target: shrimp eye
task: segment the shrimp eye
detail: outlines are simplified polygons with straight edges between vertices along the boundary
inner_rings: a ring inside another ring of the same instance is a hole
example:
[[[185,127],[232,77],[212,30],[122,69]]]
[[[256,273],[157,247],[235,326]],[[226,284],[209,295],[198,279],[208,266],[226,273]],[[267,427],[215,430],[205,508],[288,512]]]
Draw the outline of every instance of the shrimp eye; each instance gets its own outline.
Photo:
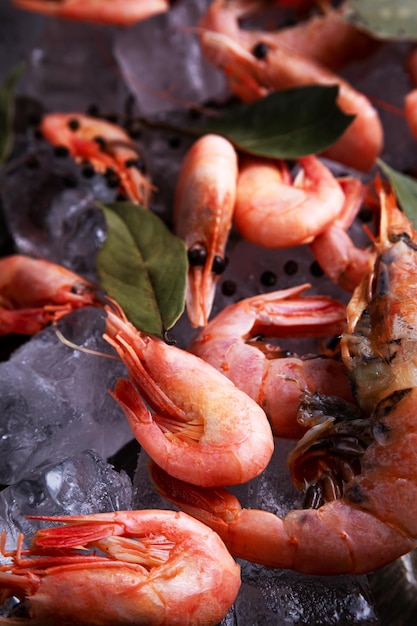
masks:
[[[77,131],[79,129],[80,125],[80,123],[78,119],[76,118],[71,118],[68,122],[68,128],[73,131]]]
[[[226,258],[223,258],[217,255],[213,258],[212,268],[211,268],[213,273],[218,275],[223,273],[226,268],[228,262]]]
[[[252,49],[252,53],[254,57],[260,60],[261,60],[265,59],[267,55],[269,50],[269,45],[264,42],[258,42]]]
[[[106,143],[104,138],[100,136],[97,136],[93,138],[93,141],[97,143],[97,144],[101,150],[105,150],[106,146]]]
[[[86,294],[90,291],[84,284],[80,283],[75,283],[70,287],[70,292],[75,295],[82,296]]]
[[[188,250],[188,260],[191,266],[200,266],[204,265],[207,259],[207,252],[204,248],[196,247]]]

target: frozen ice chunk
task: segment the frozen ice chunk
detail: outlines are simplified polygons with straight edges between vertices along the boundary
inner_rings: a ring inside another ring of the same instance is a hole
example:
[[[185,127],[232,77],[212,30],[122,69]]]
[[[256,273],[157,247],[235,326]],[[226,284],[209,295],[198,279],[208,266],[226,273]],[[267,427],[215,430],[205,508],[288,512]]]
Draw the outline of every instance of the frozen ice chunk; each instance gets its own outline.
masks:
[[[200,18],[209,4],[208,0],[197,0],[193,2],[183,0],[176,3],[169,12],[154,17],[150,20],[138,23],[131,28],[119,31],[115,41],[115,55],[124,78],[136,100],[141,113],[152,114],[175,109],[195,103],[201,103],[211,99],[224,99],[229,92],[223,75],[206,61],[202,54],[196,30]]]
[[[105,459],[116,451],[133,437],[122,410],[109,393],[118,378],[125,373],[125,368],[119,360],[105,358],[68,347],[56,336],[55,329],[51,327],[37,334],[14,353],[8,362],[0,363],[0,483],[9,484],[20,479],[23,473],[44,462],[57,462],[65,456],[77,454],[87,448],[93,449]],[[76,311],[60,321],[59,328],[64,337],[78,346],[104,353],[111,353],[111,347],[101,338],[104,331],[104,313],[100,310],[89,308]]]
[[[44,527],[47,523],[26,518],[31,515],[84,515],[101,512],[130,509],[132,504],[132,483],[125,472],[118,473],[112,466],[91,450],[87,450],[75,456],[66,458],[57,464],[50,463],[39,466],[24,474],[20,481],[4,489],[0,494],[0,523],[8,533],[8,547],[15,546],[18,533],[23,533],[26,539],[30,538],[37,528]]]
[[[25,75],[25,93],[42,101],[48,111],[85,111],[94,104],[106,112],[122,111],[128,94],[127,90],[112,52],[114,29],[110,27],[60,19],[48,19],[39,38],[32,47],[27,57],[27,69]]]
[[[8,165],[4,178],[4,213],[8,227],[19,251],[61,264],[91,280],[96,280],[95,263],[96,255],[105,238],[105,221],[102,213],[95,201],[109,202],[115,199],[118,190],[108,187],[104,177],[98,174],[87,178],[83,175],[82,170],[71,157],[60,157],[55,155],[52,147],[42,141],[31,141],[23,136],[17,144],[14,157]]]

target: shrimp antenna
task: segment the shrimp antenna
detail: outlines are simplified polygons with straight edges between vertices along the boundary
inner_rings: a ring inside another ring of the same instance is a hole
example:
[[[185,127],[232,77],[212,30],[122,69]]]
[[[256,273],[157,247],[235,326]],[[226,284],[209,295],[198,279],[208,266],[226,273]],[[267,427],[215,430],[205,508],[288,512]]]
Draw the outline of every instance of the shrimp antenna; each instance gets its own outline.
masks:
[[[55,326],[54,329],[56,335],[61,342],[68,347],[76,350],[82,352],[92,355],[98,356],[115,360],[120,360],[120,358],[116,355],[106,353],[95,350],[90,349],[76,344],[65,337],[61,331]]]

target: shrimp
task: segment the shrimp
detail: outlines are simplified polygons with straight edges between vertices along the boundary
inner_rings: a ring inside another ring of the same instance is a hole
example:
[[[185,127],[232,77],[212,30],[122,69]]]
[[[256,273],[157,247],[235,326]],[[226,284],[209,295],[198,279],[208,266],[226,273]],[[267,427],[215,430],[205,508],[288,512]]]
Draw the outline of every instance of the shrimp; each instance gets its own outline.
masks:
[[[241,235],[248,240],[261,246],[271,248],[285,248],[310,242],[318,234],[328,227],[341,213],[345,200],[345,196],[337,180],[326,166],[313,156],[299,158],[301,169],[293,181],[285,162],[265,159],[248,159],[241,165],[238,179],[234,217],[235,226]]]
[[[78,162],[92,165],[96,171],[107,175],[131,201],[148,207],[152,188],[149,178],[144,173],[144,163],[140,156],[137,146],[123,129],[112,123],[92,117],[78,113],[52,113],[44,116],[41,122],[40,129],[45,139],[55,146],[64,146]]]
[[[336,9],[330,6],[324,6],[322,0],[318,3],[323,12],[319,15],[314,14],[288,27],[284,26],[276,30],[243,29],[239,27],[238,19],[268,8],[269,3],[264,0],[237,0],[231,1],[213,0],[201,21],[200,26],[212,31],[221,32],[230,36],[258,54],[269,45],[279,45],[320,63],[333,71],[338,71],[353,61],[366,57],[380,46],[381,42],[355,27],[352,23],[343,18],[343,7]],[[297,1],[285,0],[277,3],[296,7]],[[314,4],[309,0],[301,0],[300,4]]]
[[[152,473],[158,491],[179,507],[210,525],[221,536],[233,555],[268,565],[313,574],[363,574],[380,567],[417,547],[417,497],[416,452],[417,422],[416,418],[417,396],[415,359],[417,318],[416,311],[415,277],[417,270],[417,235],[407,217],[397,208],[394,194],[380,188],[381,222],[378,238],[375,242],[376,259],[370,276],[365,277],[355,291],[347,308],[347,325],[342,337],[342,357],[350,373],[356,405],[307,393],[301,402],[299,418],[310,427],[290,455],[289,462],[293,479],[297,486],[307,489],[307,505],[316,508],[293,510],[282,519],[266,511],[242,509],[237,500],[224,489],[199,489],[170,477],[153,466]]]
[[[174,212],[174,230],[178,236],[184,240],[188,251],[189,266],[187,282],[186,299],[187,314],[193,327],[206,325],[212,307],[217,280],[226,267],[225,250],[231,226],[235,202],[237,174],[237,155],[231,143],[226,139],[217,135],[209,134],[196,141],[183,160],[177,184]]]
[[[196,356],[173,345],[166,344],[162,339],[139,332],[115,306],[106,308],[107,318],[105,339],[113,346],[128,369],[130,380],[119,379],[112,394],[123,409],[136,438],[152,459],[173,475],[199,485],[212,486],[243,483],[260,473],[267,466],[273,451],[273,437],[267,417],[261,407],[212,366]],[[153,410],[153,415],[143,401],[141,396]]]
[[[76,309],[85,306],[102,306],[97,296],[97,287],[64,267],[45,260],[32,258],[17,254],[0,259],[0,336],[12,333],[27,335],[34,334],[52,322],[56,321]]]
[[[366,188],[359,180],[352,177],[339,178],[339,182],[345,194],[345,202],[341,212],[330,225],[313,239],[310,243],[310,249],[321,268],[331,280],[347,291],[352,293],[364,277],[371,272],[374,256],[371,247],[363,248],[356,246],[347,232],[357,215],[365,198]]]
[[[354,120],[336,142],[321,154],[346,165],[362,171],[370,171],[383,146],[383,128],[377,112],[367,97],[356,90],[348,83],[321,63],[306,55],[301,54],[282,43],[270,40],[255,47],[242,37],[235,35],[240,32],[236,17],[244,15],[248,5],[240,2],[225,5],[224,0],[219,0],[216,4],[223,8],[221,20],[210,13],[204,17],[201,23],[203,30],[200,39],[203,52],[209,61],[224,71],[228,80],[230,89],[244,101],[253,101],[274,91],[314,84],[323,85],[338,85],[339,89],[337,104],[347,114],[356,116]],[[228,18],[225,17],[230,8]]]
[[[280,337],[310,337],[341,333],[345,323],[345,306],[325,296],[300,296],[310,285],[306,284],[301,286],[247,298],[225,308],[203,329],[195,336],[188,349],[214,366],[256,401],[265,411],[271,424],[274,435],[279,437],[298,438],[305,432],[305,428],[297,422],[297,410],[301,391],[309,389],[313,392],[331,393],[352,401],[346,367],[341,362],[323,355],[308,355],[304,357],[289,352],[258,338],[267,336]]]
[[[67,19],[127,26],[155,15],[169,10],[169,0],[57,0],[53,1],[47,0],[13,0],[14,4],[19,8],[48,15]]]
[[[216,533],[186,514],[161,510],[138,510],[74,516],[36,517],[49,522],[63,522],[65,526],[59,526],[38,530],[29,549],[22,550],[22,534],[16,552],[4,552],[5,532],[2,538],[2,553],[13,558],[13,564],[0,566],[0,598],[4,604],[10,596],[19,599],[19,617],[0,617],[0,624],[15,625],[31,624],[41,626],[53,625],[66,626],[75,624],[109,626],[197,625],[214,626],[223,618],[236,598],[240,585],[240,567],[233,559]]]

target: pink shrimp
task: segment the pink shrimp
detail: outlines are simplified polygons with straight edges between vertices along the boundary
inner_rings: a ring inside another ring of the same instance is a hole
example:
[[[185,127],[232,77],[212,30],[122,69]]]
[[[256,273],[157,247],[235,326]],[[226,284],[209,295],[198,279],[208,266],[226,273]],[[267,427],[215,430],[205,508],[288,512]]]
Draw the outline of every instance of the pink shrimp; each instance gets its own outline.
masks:
[[[397,208],[393,194],[380,189],[381,213],[380,233],[375,244],[376,260],[371,274],[365,277],[355,291],[347,309],[347,326],[342,336],[342,357],[350,373],[356,405],[329,398],[306,394],[300,406],[300,418],[310,427],[291,454],[289,460],[293,479],[297,486],[307,490],[308,504],[317,507],[291,511],[283,519],[266,511],[242,509],[236,499],[223,489],[199,489],[165,475],[154,467],[152,473],[159,492],[182,509],[202,520],[216,530],[234,555],[271,566],[318,574],[366,573],[382,566],[417,547],[417,475],[416,471],[417,405],[416,369],[415,365],[417,316],[415,281],[417,270],[417,235],[407,217]]]
[[[321,268],[331,280],[347,291],[352,292],[366,275],[370,273],[374,262],[374,256],[371,244],[366,249],[356,246],[347,232],[357,215],[363,203],[366,192],[365,186],[357,179],[349,177],[338,180],[345,194],[345,202],[341,213],[322,233],[318,234],[310,244],[310,249]]]
[[[337,103],[344,112],[355,116],[354,120],[338,140],[323,153],[327,157],[363,171],[370,170],[381,151],[383,142],[383,129],[377,112],[367,97],[356,90],[348,83],[319,62],[306,55],[301,54],[282,43],[270,40],[263,45],[255,48],[240,33],[237,18],[249,10],[252,3],[235,2],[225,4],[224,0],[218,0],[215,6],[222,10],[222,19],[211,11],[204,17],[201,23],[203,30],[200,38],[203,51],[209,61],[224,71],[228,79],[231,90],[245,101],[252,101],[264,96],[272,91],[313,84],[324,85],[338,85],[339,89]]]
[[[225,268],[225,249],[232,222],[236,191],[237,169],[237,155],[231,143],[226,139],[217,135],[208,134],[196,141],[183,160],[177,184],[174,212],[174,229],[177,235],[184,240],[188,251],[189,265],[186,296],[186,303],[189,320],[194,327],[206,325],[212,307],[216,286],[219,276]]]
[[[216,533],[186,514],[160,510],[138,510],[74,516],[42,517],[36,518],[50,522],[62,522],[66,525],[38,530],[29,550],[22,550],[22,535],[16,552],[5,552],[3,535],[2,553],[13,559],[13,564],[0,566],[0,600],[3,604],[11,597],[19,599],[20,617],[0,617],[0,624],[44,626],[55,624],[66,626],[75,624],[108,626],[215,625],[223,618],[236,598],[240,585],[240,569]]]
[[[345,322],[345,306],[325,296],[302,296],[303,292],[310,287],[306,284],[301,286],[248,298],[226,307],[195,336],[189,347],[190,351],[204,359],[229,378],[238,387],[250,395],[265,411],[271,424],[274,435],[280,437],[299,438],[305,431],[305,427],[297,422],[297,410],[301,393],[306,390],[339,396],[347,400],[352,400],[346,367],[341,362],[323,355],[298,356],[256,337],[320,337],[342,333]]]
[[[79,113],[51,113],[43,117],[40,128],[45,139],[56,146],[64,146],[78,162],[91,164],[97,172],[109,175],[119,184],[119,188],[132,201],[148,207],[152,188],[149,178],[142,172],[144,165],[137,146],[123,129],[115,124]]]
[[[264,411],[249,397],[213,367],[198,357],[160,339],[140,332],[127,321],[120,309],[106,307],[107,321],[105,338],[116,350],[128,369],[130,380],[119,379],[112,395],[123,408],[136,438],[152,458],[173,475],[199,485],[221,485],[242,483],[259,474],[267,466],[273,451],[273,438],[270,426]],[[153,414],[147,407],[141,397],[152,407]]]
[[[17,254],[0,259],[0,336],[12,333],[30,335],[34,334],[49,324],[76,309],[85,306],[103,306],[97,296],[97,287],[66,268],[48,261]]]
[[[119,25],[130,25],[155,15],[169,10],[169,0],[61,0],[53,2],[49,0],[13,0],[14,4],[19,8],[48,15],[67,19]]]
[[[331,224],[341,213],[345,200],[345,196],[337,180],[326,166],[313,156],[298,159],[302,169],[293,182],[285,161],[275,161],[264,159],[249,159],[243,162],[239,173],[234,218],[236,228],[243,237],[252,242],[268,248],[290,247],[307,243]]]

